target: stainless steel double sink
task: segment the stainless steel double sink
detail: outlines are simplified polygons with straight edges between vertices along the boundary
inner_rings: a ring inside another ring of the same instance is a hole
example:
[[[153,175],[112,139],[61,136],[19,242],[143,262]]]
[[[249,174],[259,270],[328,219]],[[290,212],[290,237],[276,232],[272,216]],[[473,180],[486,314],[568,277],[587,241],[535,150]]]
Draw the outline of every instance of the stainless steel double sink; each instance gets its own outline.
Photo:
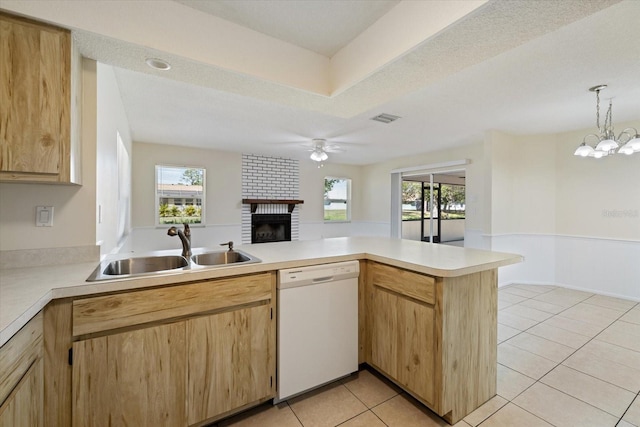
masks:
[[[172,271],[191,270],[242,264],[259,263],[260,259],[239,250],[228,250],[226,251],[217,251],[205,252],[193,255],[188,259],[179,255],[163,255],[127,258],[101,262],[86,281],[108,280],[136,276],[147,276],[166,273]]]

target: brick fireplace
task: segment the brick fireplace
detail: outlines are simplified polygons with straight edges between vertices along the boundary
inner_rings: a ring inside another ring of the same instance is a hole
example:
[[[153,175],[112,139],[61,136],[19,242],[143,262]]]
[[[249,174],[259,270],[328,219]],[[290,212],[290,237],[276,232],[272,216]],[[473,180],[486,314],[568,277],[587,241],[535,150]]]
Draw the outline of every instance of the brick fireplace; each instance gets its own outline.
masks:
[[[242,161],[242,244],[271,241],[298,240],[299,236],[299,203],[303,203],[299,199],[299,165],[297,160],[246,154],[243,154]]]

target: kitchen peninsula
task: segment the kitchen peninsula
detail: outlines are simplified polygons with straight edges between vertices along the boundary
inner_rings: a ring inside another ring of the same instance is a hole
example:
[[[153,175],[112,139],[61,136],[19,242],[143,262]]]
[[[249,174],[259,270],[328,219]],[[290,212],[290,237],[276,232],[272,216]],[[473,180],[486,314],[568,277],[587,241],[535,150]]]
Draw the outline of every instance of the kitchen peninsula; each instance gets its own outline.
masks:
[[[517,255],[384,238],[353,237],[239,246],[241,250],[261,259],[260,263],[171,272],[167,274],[85,283],[96,263],[1,270],[0,275],[0,355],[22,340],[30,361],[21,369],[38,372],[43,378],[30,381],[28,390],[43,390],[41,419],[56,419],[59,425],[99,425],[117,409],[126,420],[148,423],[147,413],[128,414],[126,408],[143,411],[147,402],[132,402],[116,409],[103,404],[105,397],[124,393],[106,372],[100,372],[101,363],[127,356],[122,349],[155,340],[170,344],[151,357],[145,369],[164,367],[163,383],[147,384],[150,390],[165,385],[172,390],[158,392],[169,402],[178,402],[176,412],[169,408],[148,406],[147,412],[158,412],[157,425],[202,425],[273,398],[276,388],[274,330],[276,270],[351,260],[360,260],[359,299],[359,361],[371,365],[453,424],[496,394],[497,310],[497,268],[522,261]],[[251,364],[256,378],[241,378],[242,369],[230,369],[239,375],[229,384],[198,382],[205,374],[230,366],[200,367],[200,354],[213,354],[221,348],[202,348],[202,334],[224,324],[249,325],[251,334],[238,330],[225,341],[255,347],[252,353],[259,356],[227,361]],[[86,371],[106,385],[101,396],[91,396]],[[19,397],[17,379],[0,391],[0,402]],[[0,383],[8,377],[7,365],[0,364]],[[242,400],[234,389],[246,390]],[[146,357],[149,347],[140,346]]]

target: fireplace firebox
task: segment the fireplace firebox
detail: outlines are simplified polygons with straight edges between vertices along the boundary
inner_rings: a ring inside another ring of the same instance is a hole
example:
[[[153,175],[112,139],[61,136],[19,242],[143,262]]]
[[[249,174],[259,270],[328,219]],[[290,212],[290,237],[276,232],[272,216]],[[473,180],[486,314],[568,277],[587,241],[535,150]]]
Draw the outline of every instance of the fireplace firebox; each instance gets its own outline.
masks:
[[[291,241],[291,214],[252,214],[251,237],[251,243],[262,243],[284,241]]]

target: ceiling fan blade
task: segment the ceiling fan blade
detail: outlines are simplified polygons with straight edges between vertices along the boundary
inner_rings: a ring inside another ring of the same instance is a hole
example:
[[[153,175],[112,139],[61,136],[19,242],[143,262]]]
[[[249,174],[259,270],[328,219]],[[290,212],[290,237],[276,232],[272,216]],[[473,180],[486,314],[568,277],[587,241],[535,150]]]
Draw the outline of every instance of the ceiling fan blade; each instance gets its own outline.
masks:
[[[324,151],[332,153],[339,153],[347,151],[343,148],[337,145],[329,145],[324,147]]]

